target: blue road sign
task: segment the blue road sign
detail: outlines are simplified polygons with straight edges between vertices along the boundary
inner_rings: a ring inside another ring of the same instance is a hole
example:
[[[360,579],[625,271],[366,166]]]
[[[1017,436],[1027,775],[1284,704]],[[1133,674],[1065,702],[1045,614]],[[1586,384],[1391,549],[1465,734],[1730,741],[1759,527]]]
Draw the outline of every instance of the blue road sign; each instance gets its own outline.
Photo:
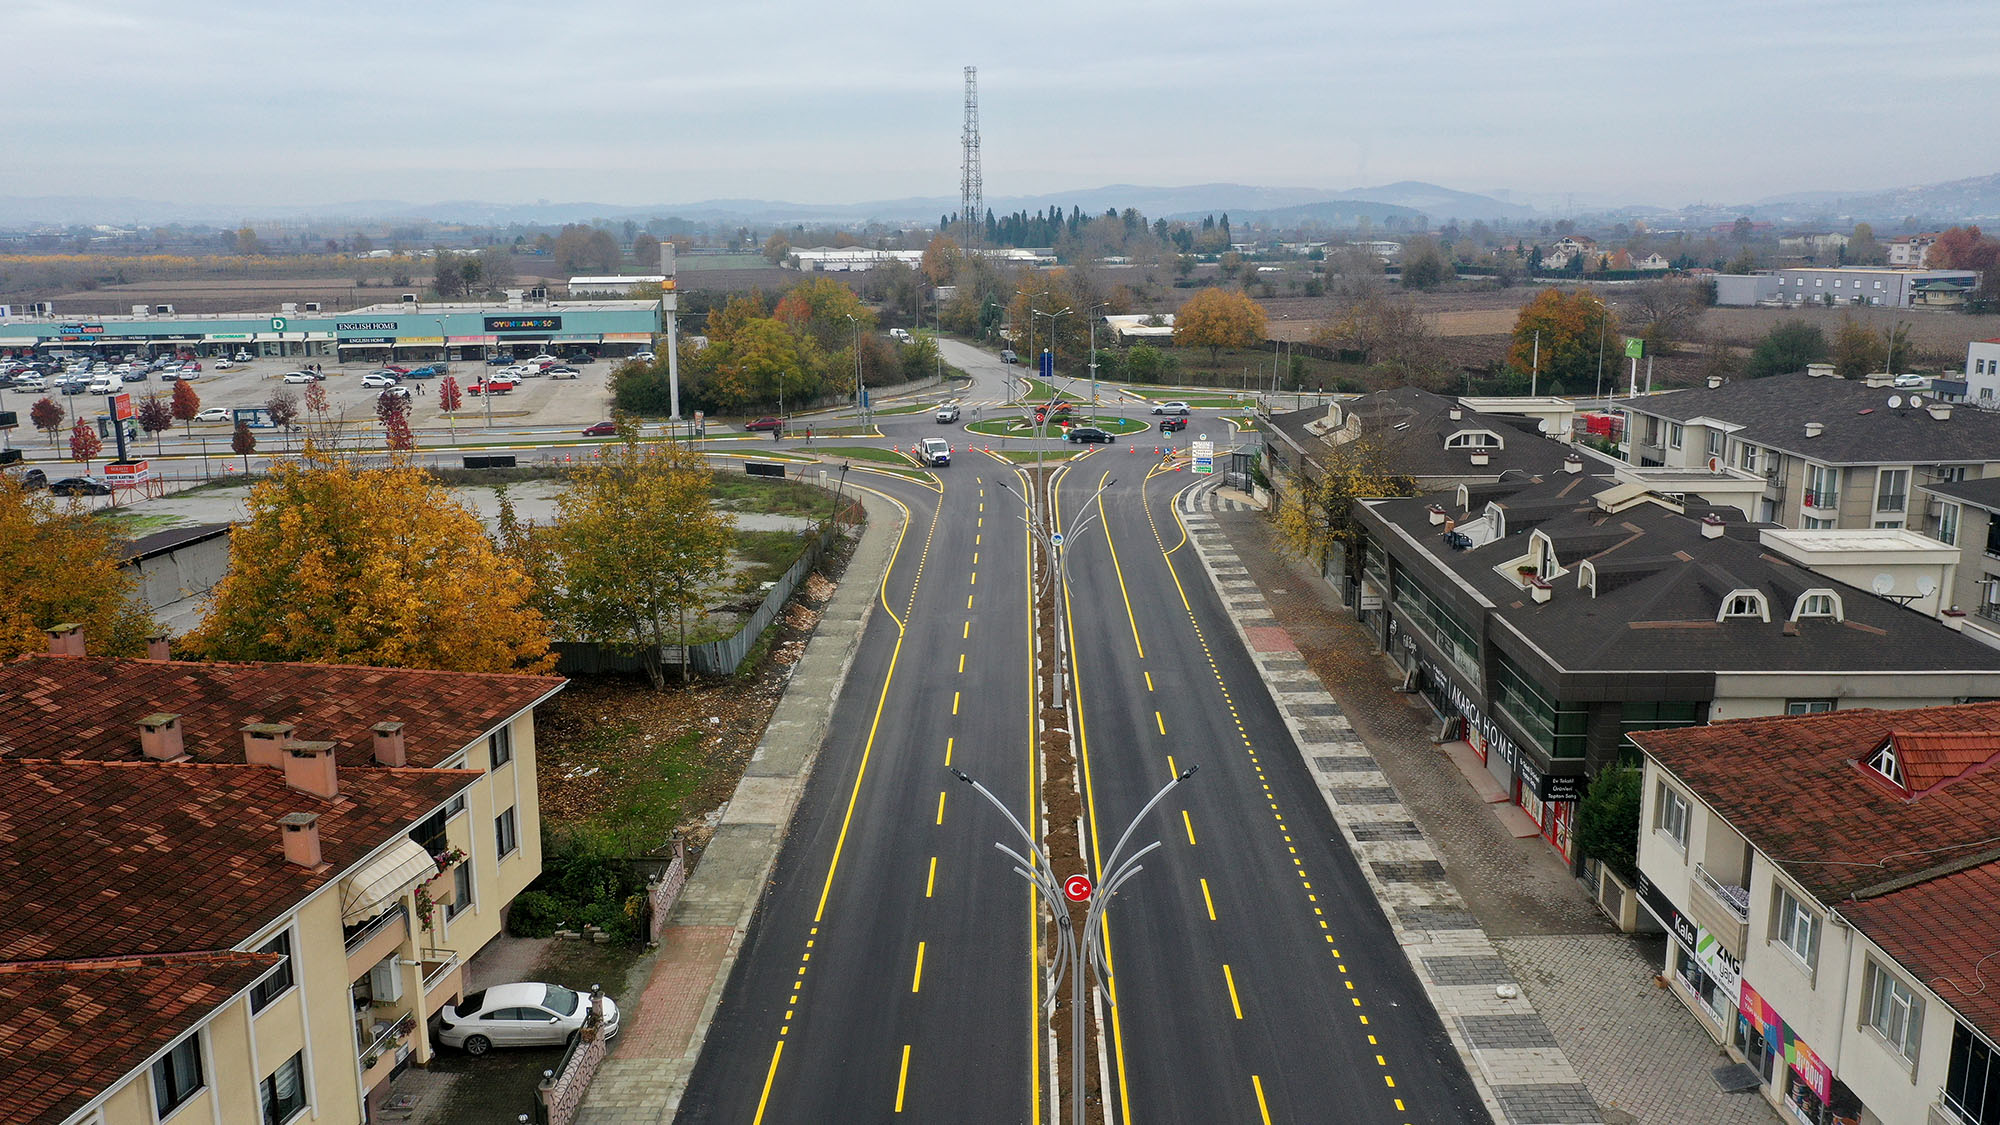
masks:
[[[1040,374],[1044,379],[1053,378],[1054,361],[1052,351],[1045,349],[1041,354],[1038,361]]]

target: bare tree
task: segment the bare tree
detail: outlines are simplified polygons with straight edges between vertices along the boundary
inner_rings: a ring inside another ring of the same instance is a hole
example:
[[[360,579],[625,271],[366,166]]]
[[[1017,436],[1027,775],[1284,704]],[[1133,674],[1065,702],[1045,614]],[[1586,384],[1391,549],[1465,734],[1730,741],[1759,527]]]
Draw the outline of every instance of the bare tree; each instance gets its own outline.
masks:
[[[1695,329],[1705,307],[1704,297],[1699,285],[1691,281],[1662,279],[1641,284],[1630,290],[1628,298],[1622,302],[1627,323],[1637,327],[1637,334],[1646,339],[1649,352],[1669,353]]]

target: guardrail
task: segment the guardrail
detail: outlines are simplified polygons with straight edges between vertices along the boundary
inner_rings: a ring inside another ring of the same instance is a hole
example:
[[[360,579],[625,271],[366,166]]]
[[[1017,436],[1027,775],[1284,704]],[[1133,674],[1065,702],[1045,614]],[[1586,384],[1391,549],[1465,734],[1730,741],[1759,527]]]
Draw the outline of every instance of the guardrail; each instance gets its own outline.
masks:
[[[1695,874],[1700,883],[1742,923],[1747,924],[1749,920],[1749,893],[1747,888],[1721,882],[1708,872],[1698,861],[1695,865]]]

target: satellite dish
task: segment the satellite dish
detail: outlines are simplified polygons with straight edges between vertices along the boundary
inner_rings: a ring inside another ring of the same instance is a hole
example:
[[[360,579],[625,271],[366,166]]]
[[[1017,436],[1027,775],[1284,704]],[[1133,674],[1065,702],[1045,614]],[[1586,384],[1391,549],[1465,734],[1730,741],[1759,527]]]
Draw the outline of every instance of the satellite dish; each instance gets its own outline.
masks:
[[[1923,400],[1921,396],[1913,393],[1909,397],[1908,402],[1911,408],[1917,408],[1923,406]]]
[[[1887,573],[1880,573],[1872,580],[1871,587],[1876,594],[1886,596],[1893,590],[1896,584],[1893,576]]]
[[[1918,579],[1917,588],[1921,596],[1927,597],[1934,593],[1937,587],[1935,580],[1929,576],[1923,576]]]
[[[1887,405],[1891,408],[1899,408],[1903,405],[1901,395],[1890,395],[1887,401]]]

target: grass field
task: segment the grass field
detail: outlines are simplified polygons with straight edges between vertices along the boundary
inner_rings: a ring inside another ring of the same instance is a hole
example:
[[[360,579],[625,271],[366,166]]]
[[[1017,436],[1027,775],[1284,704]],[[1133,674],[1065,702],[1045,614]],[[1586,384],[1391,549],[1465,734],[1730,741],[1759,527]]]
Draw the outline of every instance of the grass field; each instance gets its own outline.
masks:
[[[912,464],[909,458],[893,450],[861,446],[835,446],[815,449],[814,453],[823,458],[839,458],[886,463],[901,467],[908,467]]]

